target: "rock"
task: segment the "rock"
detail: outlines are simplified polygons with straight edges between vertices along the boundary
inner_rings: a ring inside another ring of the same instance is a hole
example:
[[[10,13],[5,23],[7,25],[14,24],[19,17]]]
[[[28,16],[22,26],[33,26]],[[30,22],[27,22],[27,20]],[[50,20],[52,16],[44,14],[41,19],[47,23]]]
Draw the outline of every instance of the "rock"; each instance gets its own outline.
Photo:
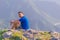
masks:
[[[12,32],[10,31],[3,33],[3,38],[10,38],[12,35],[11,36]]]

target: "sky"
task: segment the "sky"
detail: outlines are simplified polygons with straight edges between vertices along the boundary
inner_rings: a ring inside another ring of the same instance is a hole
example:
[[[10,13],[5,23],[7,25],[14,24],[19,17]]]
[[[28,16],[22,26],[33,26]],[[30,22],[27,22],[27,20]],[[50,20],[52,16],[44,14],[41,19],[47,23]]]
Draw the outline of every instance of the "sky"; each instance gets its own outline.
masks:
[[[10,21],[12,20],[19,19],[17,12],[19,11],[23,11],[25,15],[26,15],[30,22],[30,26],[32,29],[41,30],[49,30],[50,32],[50,30],[59,31],[60,25],[60,0],[0,0],[0,28],[9,28],[10,26]],[[44,28],[43,29],[43,27],[44,27]],[[57,29],[58,29],[59,30],[57,30]]]

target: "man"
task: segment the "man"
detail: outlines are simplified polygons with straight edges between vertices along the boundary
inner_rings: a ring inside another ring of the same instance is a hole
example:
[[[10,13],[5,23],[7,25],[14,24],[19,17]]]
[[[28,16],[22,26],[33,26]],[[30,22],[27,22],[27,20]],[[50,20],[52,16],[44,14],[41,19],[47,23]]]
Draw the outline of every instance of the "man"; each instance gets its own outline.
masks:
[[[27,18],[25,17],[27,16],[24,16],[23,12],[18,12],[18,16],[20,17],[19,21],[21,22],[21,28],[25,30],[29,30],[29,22]]]

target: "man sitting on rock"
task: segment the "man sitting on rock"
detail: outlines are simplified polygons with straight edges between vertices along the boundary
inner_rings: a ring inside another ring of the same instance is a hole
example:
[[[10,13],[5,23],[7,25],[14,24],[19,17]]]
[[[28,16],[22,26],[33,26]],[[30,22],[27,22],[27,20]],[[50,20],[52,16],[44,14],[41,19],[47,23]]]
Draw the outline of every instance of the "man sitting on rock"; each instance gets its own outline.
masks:
[[[12,29],[22,29],[26,31],[30,29],[29,24],[28,18],[25,16],[23,12],[19,11],[18,13],[19,19],[17,20],[13,20],[15,21],[10,23],[13,24]]]

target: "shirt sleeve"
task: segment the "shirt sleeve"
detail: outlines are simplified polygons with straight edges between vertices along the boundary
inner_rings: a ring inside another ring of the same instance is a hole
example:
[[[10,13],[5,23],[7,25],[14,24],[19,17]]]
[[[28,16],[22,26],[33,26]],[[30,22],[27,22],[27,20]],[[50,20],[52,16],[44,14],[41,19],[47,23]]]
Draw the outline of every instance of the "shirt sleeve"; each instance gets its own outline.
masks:
[[[22,20],[24,19],[19,19],[20,22],[24,21]]]

